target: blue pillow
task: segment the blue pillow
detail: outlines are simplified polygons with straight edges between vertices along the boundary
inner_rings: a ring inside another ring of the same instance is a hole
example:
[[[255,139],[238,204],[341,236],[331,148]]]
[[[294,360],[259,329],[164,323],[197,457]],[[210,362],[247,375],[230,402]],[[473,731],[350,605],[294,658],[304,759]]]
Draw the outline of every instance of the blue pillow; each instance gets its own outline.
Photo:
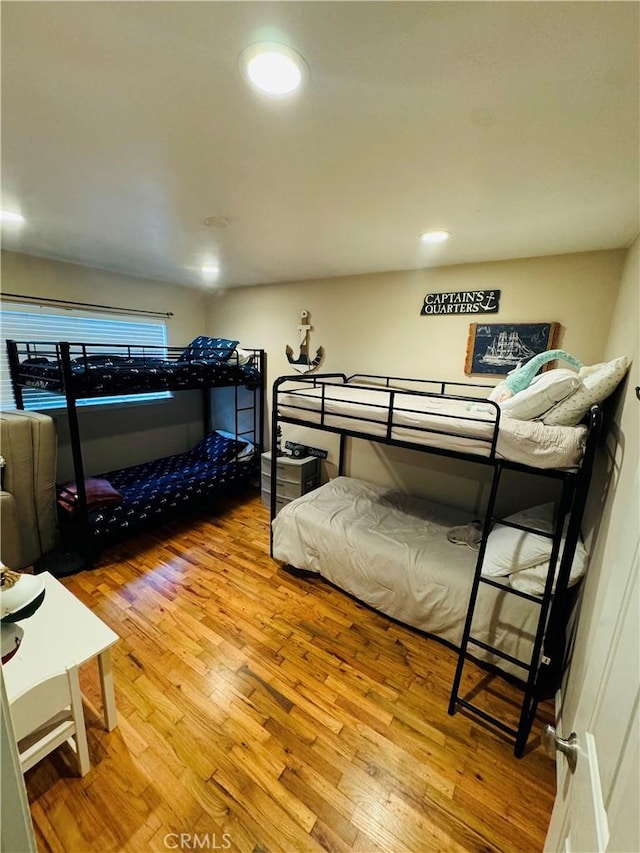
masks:
[[[239,341],[220,338],[211,338],[204,336],[199,336],[194,339],[184,351],[181,356],[181,360],[185,360],[204,359],[225,361],[229,359],[238,345]]]
[[[190,452],[194,456],[203,460],[222,465],[236,460],[241,451],[246,450],[246,442],[231,438],[228,438],[215,431],[206,435]]]

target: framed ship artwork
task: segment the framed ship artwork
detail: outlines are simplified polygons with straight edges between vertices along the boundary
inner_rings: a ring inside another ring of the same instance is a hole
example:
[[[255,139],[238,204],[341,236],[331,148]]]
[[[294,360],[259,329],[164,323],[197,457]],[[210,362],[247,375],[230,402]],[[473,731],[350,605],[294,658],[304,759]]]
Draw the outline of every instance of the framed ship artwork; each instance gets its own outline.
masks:
[[[561,324],[554,322],[548,323],[498,324],[488,324],[474,323],[470,324],[465,363],[465,374],[481,374],[506,375],[520,364],[526,362],[535,355],[550,349],[556,349]],[[542,369],[547,369],[553,366],[551,362]]]

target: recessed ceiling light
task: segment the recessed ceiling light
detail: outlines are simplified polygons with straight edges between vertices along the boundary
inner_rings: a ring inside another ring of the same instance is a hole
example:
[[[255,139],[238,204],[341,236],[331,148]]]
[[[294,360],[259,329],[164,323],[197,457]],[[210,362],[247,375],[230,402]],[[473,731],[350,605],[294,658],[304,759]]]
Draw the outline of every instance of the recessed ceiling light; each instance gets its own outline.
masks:
[[[242,71],[250,83],[262,92],[271,96],[284,96],[292,94],[301,86],[307,73],[306,63],[300,54],[288,46],[272,43],[261,43],[249,46],[242,53],[240,59]]]
[[[203,278],[206,282],[214,282],[219,277],[220,273],[220,267],[217,262],[211,261],[213,262],[208,262],[202,265],[201,269],[201,273]]]
[[[25,217],[18,213],[6,210],[2,210],[0,213],[0,218],[3,223],[21,225],[25,223]]]
[[[209,216],[202,221],[208,227],[219,229],[224,229],[230,226],[232,222],[232,218],[223,216]]]
[[[420,240],[424,243],[431,244],[444,242],[451,237],[451,232],[444,230],[432,230],[422,233],[420,236]]]

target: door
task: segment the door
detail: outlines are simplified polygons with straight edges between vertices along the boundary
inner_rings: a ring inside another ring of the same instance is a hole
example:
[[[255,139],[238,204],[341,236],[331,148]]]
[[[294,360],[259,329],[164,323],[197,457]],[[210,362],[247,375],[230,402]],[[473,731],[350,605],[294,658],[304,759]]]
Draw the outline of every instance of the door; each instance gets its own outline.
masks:
[[[575,771],[570,772],[566,759],[558,752],[558,790],[545,847],[547,852],[564,851],[568,853],[633,853],[640,850],[639,732],[638,705],[640,678],[640,654],[638,632],[640,623],[638,578],[639,570],[639,480],[637,472],[622,533],[612,552],[615,563],[604,597],[582,687],[572,718],[563,720],[560,735],[567,739],[572,729],[577,735],[578,756]]]

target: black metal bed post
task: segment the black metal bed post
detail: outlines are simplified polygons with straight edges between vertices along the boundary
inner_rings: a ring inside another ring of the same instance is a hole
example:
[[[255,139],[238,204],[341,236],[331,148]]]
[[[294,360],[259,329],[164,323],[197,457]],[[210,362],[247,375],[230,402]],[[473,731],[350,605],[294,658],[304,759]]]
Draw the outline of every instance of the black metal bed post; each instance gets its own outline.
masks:
[[[346,433],[340,433],[339,454],[339,461],[338,472],[340,476],[344,476],[345,462]]]
[[[203,423],[204,427],[204,436],[208,435],[211,430],[211,386],[205,385],[202,390]]]
[[[16,406],[20,410],[24,410],[24,400],[21,386],[19,384],[19,360],[17,350],[17,343],[13,340],[7,340],[8,364],[9,362],[10,373]]]
[[[549,666],[553,662],[545,657],[540,658],[547,625],[549,610],[554,587],[554,580],[559,558],[565,519],[570,509],[574,490],[574,477],[568,476],[563,482],[561,498],[554,531],[548,571],[538,617],[538,623],[531,658],[531,663],[527,678],[517,730],[514,752],[516,757],[522,757],[524,752],[537,707],[538,695],[536,687],[541,666]],[[558,588],[559,577],[556,583],[556,594],[562,595],[562,591]],[[563,555],[567,552],[566,542]]]
[[[88,511],[86,493],[84,467],[76,401],[73,388],[73,373],[71,367],[69,342],[59,342],[67,410],[71,446],[78,501],[78,513],[80,521],[86,531],[88,521]]]
[[[276,515],[276,490],[275,486],[277,478],[277,434],[279,422],[278,409],[278,395],[280,386],[286,381],[304,381],[298,376],[285,375],[276,378],[273,384],[272,391],[271,434],[271,464],[270,468],[271,480],[270,507],[270,556],[273,557],[273,532],[272,523]],[[314,383],[319,379],[334,378],[341,378],[344,382],[348,381],[345,374],[322,374],[317,376],[310,377]],[[340,471],[342,472],[344,461],[344,435],[341,433],[340,452]],[[322,408],[321,419],[324,420],[324,384],[322,394]],[[308,424],[309,427],[322,429],[323,425]],[[262,364],[264,368],[264,352]],[[262,423],[260,429],[264,429]],[[260,406],[262,412],[264,407]]]
[[[265,406],[266,374],[266,354],[265,350],[260,350],[259,366],[260,374],[260,385],[258,391],[259,400],[258,423],[259,449],[260,453],[264,452],[265,438]]]
[[[233,386],[234,390],[234,428],[235,438],[238,439],[239,437],[239,402],[238,385],[237,383]]]
[[[277,451],[278,409],[278,390],[280,386],[288,377],[278,377],[274,382],[272,394],[271,429],[271,464],[270,468],[271,478],[270,501],[270,555],[273,559],[273,530],[272,523],[276,514],[276,492],[277,470]]]
[[[566,618],[566,593],[575,550],[580,536],[582,522],[590,485],[597,448],[602,430],[603,416],[600,406],[592,406],[589,415],[589,431],[582,464],[574,479],[574,497],[566,533],[564,549],[559,568],[555,594],[551,605],[543,647],[545,657],[549,657],[555,664],[550,669],[549,680],[554,691],[559,687],[564,660],[565,644],[562,639]]]

